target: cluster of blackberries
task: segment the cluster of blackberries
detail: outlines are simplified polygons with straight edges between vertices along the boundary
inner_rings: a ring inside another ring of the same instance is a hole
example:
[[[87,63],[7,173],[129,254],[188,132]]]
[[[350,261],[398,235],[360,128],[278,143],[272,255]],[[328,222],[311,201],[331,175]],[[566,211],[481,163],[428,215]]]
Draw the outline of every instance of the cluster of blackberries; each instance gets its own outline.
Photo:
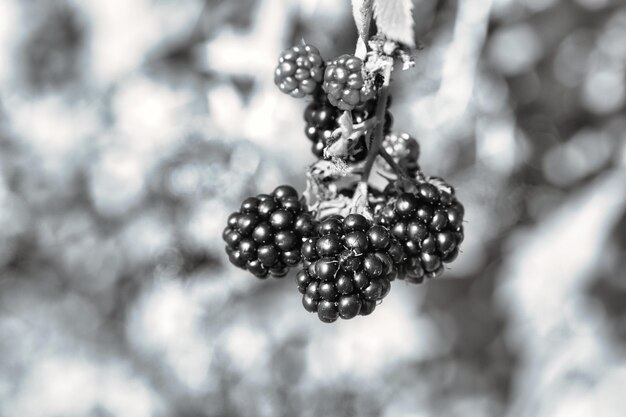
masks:
[[[455,197],[454,189],[439,178],[432,178],[427,181],[407,184],[403,183],[391,184],[385,191],[387,202],[376,207],[376,222],[388,228],[396,239],[402,243],[406,259],[399,265],[400,277],[415,283],[423,282],[424,277],[438,277],[444,270],[443,263],[450,263],[457,257],[460,243],[464,240],[463,224],[464,207]]]
[[[350,214],[344,218],[337,215],[329,216],[317,225],[315,235],[304,242],[302,249],[304,268],[296,274],[298,289],[303,295],[302,302],[305,309],[310,312],[316,312],[323,322],[333,322],[338,318],[349,319],[359,315],[369,315],[375,308],[377,303],[387,295],[391,286],[390,281],[394,280],[397,274],[396,264],[401,262],[404,258],[402,247],[384,226],[375,225],[360,214]]]
[[[302,265],[296,276],[297,287],[302,295],[302,304],[307,311],[316,313],[321,321],[329,323],[362,315],[369,315],[390,291],[392,281],[397,278],[413,283],[423,282],[425,278],[435,278],[443,272],[445,263],[455,260],[464,237],[463,225],[464,207],[456,198],[454,189],[438,177],[424,178],[418,164],[420,149],[416,140],[407,134],[392,134],[390,130],[393,121],[387,100],[381,156],[387,165],[382,168],[398,176],[384,190],[368,188],[367,201],[374,217],[358,214],[321,216],[324,210],[312,214],[293,187],[284,185],[275,189],[271,195],[263,194],[244,200],[239,211],[230,215],[223,237],[230,262],[260,278],[285,276],[291,266]],[[282,53],[275,74],[275,82],[282,91],[294,97],[311,96],[312,100],[304,112],[306,136],[312,141],[312,151],[319,158],[326,158],[327,149],[350,164],[365,160],[368,155],[364,132],[377,125],[375,117],[377,105],[375,80],[366,78],[362,60],[350,55],[343,55],[326,65],[315,48],[304,43]],[[354,143],[339,142],[339,146],[330,147],[335,143],[334,131],[339,131],[339,122],[343,112],[350,112]],[[341,197],[352,198],[356,184],[350,183],[338,191]]]
[[[366,83],[364,79],[363,60],[351,55],[343,55],[329,63],[325,64],[316,48],[307,43],[287,49],[282,53],[275,71],[274,81],[281,91],[294,97],[312,96],[313,101],[305,110],[304,117],[306,122],[305,133],[312,143],[311,150],[316,157],[324,158],[324,151],[332,142],[332,134],[339,126],[338,120],[343,111],[350,110],[355,123],[361,123],[374,116],[376,103],[375,96],[376,89],[374,83]],[[363,161],[367,154],[365,139],[361,136],[345,158],[347,162],[352,163]],[[392,115],[387,111],[385,121],[385,133],[389,132],[392,122]]]
[[[310,236],[315,232],[313,216],[307,211],[303,202],[299,200],[297,191],[290,186],[284,185],[276,188],[271,195],[263,194],[245,199],[239,211],[231,214],[228,219],[228,223],[223,233],[223,238],[226,243],[226,249],[230,262],[236,266],[249,271],[259,278],[265,278],[268,274],[277,277],[282,277],[286,275],[289,267],[299,264],[301,260],[300,250],[303,238]]]

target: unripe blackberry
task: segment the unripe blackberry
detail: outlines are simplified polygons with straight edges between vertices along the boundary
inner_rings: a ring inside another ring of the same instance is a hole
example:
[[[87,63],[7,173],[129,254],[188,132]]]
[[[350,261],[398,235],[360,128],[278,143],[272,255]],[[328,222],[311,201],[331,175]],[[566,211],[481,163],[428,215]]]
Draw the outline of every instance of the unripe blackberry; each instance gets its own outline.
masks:
[[[399,268],[399,278],[416,283],[422,282],[425,277],[433,278],[439,276],[444,270],[443,264],[452,262],[458,254],[460,245],[464,237],[463,225],[464,207],[454,196],[454,189],[439,178],[429,178],[426,182],[404,183],[395,183],[385,191],[389,200],[375,208],[375,222],[390,229],[393,237],[402,244],[403,256],[398,255],[398,247],[389,252],[395,256],[394,263]]]
[[[323,79],[324,69],[324,62],[318,50],[314,46],[304,43],[294,46],[282,52],[274,74],[274,81],[281,91],[294,97],[299,98],[313,94],[318,88]]]
[[[388,133],[385,137],[382,145],[386,152],[393,157],[396,163],[407,171],[407,172],[412,178],[419,170],[418,160],[420,153],[420,149],[419,144],[416,139],[405,133],[398,134],[394,133]],[[385,163],[385,168],[389,173],[393,173],[393,169]]]
[[[302,254],[305,260],[304,268],[296,274],[296,280],[299,291],[303,294],[303,305],[307,311],[316,312],[322,322],[334,322],[337,318],[350,319],[359,314],[366,315],[373,311],[377,303],[388,294],[391,280],[395,279],[397,270],[393,262],[400,245],[392,236],[387,228],[374,224],[361,215],[351,214],[344,218],[336,215],[330,216],[318,223],[315,235],[307,239],[302,246]]]
[[[327,65],[324,74],[323,90],[327,93],[328,99],[332,105],[342,110],[352,110],[357,106],[363,104],[374,97],[374,91],[366,85],[363,76],[363,62],[361,59],[346,53]]]
[[[287,184],[276,188],[271,195],[262,194],[255,197],[250,197],[244,200],[239,211],[230,215],[223,236],[230,262],[237,267],[247,270],[259,278],[264,278],[270,275],[277,277],[285,276],[289,267],[297,265],[301,260],[302,239],[313,235],[316,225],[312,215],[306,211],[305,205],[300,201],[297,191]]]

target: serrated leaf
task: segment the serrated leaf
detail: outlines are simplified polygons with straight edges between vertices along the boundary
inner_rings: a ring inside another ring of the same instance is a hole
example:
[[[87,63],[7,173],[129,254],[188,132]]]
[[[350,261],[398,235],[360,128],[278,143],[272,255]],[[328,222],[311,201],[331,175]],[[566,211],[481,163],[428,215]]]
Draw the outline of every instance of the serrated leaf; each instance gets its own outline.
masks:
[[[413,28],[414,24],[412,14],[413,5],[411,0],[373,0],[374,15],[379,31],[389,39],[402,43],[410,47],[415,47]]]

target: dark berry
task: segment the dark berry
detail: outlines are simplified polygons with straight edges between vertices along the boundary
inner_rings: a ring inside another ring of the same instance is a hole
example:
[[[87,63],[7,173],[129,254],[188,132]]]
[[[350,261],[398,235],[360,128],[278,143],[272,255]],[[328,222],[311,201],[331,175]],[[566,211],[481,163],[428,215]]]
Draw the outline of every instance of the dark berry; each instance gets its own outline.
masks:
[[[231,229],[226,229],[227,231],[224,236],[224,240],[227,244],[229,247],[234,249],[237,248],[242,239],[242,235],[237,232]]]
[[[323,282],[319,285],[318,290],[319,294],[322,299],[330,301],[335,301],[337,297],[338,294],[334,284],[330,282]]]
[[[319,227],[319,233],[322,235],[341,235],[343,228],[343,223],[341,219],[336,217],[330,217],[320,222]]]
[[[288,185],[282,185],[275,188],[275,189],[272,193],[272,194],[276,199],[281,200],[285,200],[289,198],[298,198],[298,194],[296,190],[292,187]]]
[[[355,231],[366,231],[370,226],[369,221],[363,216],[359,214],[348,214],[343,221],[343,226],[344,232],[348,233]]]
[[[339,264],[336,260],[330,259],[319,259],[315,264],[315,271],[319,279],[323,281],[329,281],[334,280],[336,274],[339,268]]]
[[[231,213],[228,218],[227,223],[230,228],[234,228],[238,225],[238,221],[239,213]]]
[[[310,261],[318,258],[316,247],[316,241],[312,239],[308,239],[302,244],[302,248],[301,251],[302,255],[305,259]]]
[[[256,226],[252,233],[252,238],[258,243],[262,244],[271,241],[273,234],[273,230],[270,224],[266,222],[262,222]]]
[[[338,310],[336,305],[334,302],[323,300],[318,303],[317,310],[319,319],[324,322],[329,323],[336,321],[338,317]]]
[[[415,211],[417,204],[416,198],[411,194],[401,194],[396,201],[396,205],[395,209],[399,216],[404,217],[408,217],[412,215]]]
[[[239,231],[243,236],[247,236],[251,234],[259,220],[258,216],[254,214],[250,213],[244,213],[239,215],[237,223],[237,227]]]
[[[255,259],[256,260],[248,261],[247,264],[247,269],[254,275],[259,278],[265,278],[267,275],[269,271],[268,270],[260,261]]]
[[[337,277],[335,286],[338,292],[342,294],[351,294],[354,290],[354,283],[352,277],[347,273],[340,273]]]
[[[245,199],[241,205],[240,212],[231,214],[228,219],[228,224],[224,231],[222,236],[227,245],[227,252],[230,262],[236,266],[247,270],[259,277],[264,277],[269,274],[276,277],[282,277],[287,274],[289,267],[297,265],[302,259],[301,251],[303,239],[314,232],[314,222],[311,214],[305,211],[305,207],[298,198],[297,192],[290,186],[280,186],[275,189],[272,195],[262,194]],[[298,220],[298,228],[294,223]]]
[[[370,282],[368,275],[365,271],[361,271],[354,274],[353,280],[356,286],[359,290],[362,290],[368,286]]]
[[[255,242],[251,239],[246,238],[241,241],[239,245],[239,250],[243,259],[247,261],[250,261],[255,259],[257,255],[257,246]]]
[[[319,299],[319,294],[318,290],[319,282],[314,280],[307,285],[305,293],[307,295],[314,299]]]
[[[272,266],[279,260],[280,254],[276,247],[273,245],[265,245],[258,248],[258,258],[260,262],[264,265],[268,267]]]
[[[301,236],[306,237],[310,236],[314,233],[315,227],[315,223],[311,215],[307,213],[304,213],[299,215],[296,219],[294,227],[295,231],[301,235]]]
[[[403,183],[389,184],[384,190],[389,202],[377,207],[375,218],[378,224],[383,225],[391,230],[392,236],[402,243],[403,255],[397,246],[390,247],[388,253],[393,259],[400,277],[412,282],[422,282],[425,276],[431,278],[441,275],[444,269],[442,263],[452,262],[458,254],[458,248],[464,237],[462,222],[464,210],[462,204],[455,199],[454,189],[439,178],[430,178],[426,181],[420,180],[413,183]]]
[[[314,299],[314,298],[307,294],[304,294],[302,298],[302,304],[306,311],[311,312],[317,312],[318,304],[318,300]]]
[[[282,253],[282,259],[285,264],[289,266],[295,266],[300,262],[301,258],[301,256],[300,251],[296,250],[291,250],[293,251],[287,251]]]
[[[388,230],[381,226],[374,226],[369,229],[368,236],[370,243],[374,250],[385,250],[389,245],[391,241],[391,238]]]
[[[306,240],[302,246],[302,253],[305,260],[303,269],[297,276],[298,290],[308,295],[307,306],[312,308],[313,300],[322,299],[317,305],[318,315],[322,321],[331,322],[337,318],[337,312],[341,305],[342,312],[339,317],[350,318],[360,313],[363,304],[368,303],[364,310],[366,314],[373,311],[374,304],[389,292],[391,281],[395,279],[399,269],[394,265],[394,259],[404,260],[402,246],[385,227],[373,224],[361,215],[352,215],[345,218],[336,215],[325,218],[318,226],[313,237]],[[370,241],[375,242],[375,248]],[[373,306],[368,301],[374,301]]]
[[[338,312],[341,318],[345,319],[349,319],[353,318],[358,315],[361,309],[361,302],[358,296],[354,295],[345,295],[340,298],[338,304]]]
[[[365,299],[361,300],[361,308],[359,312],[359,315],[366,316],[370,314],[375,310],[376,306],[376,301],[374,300],[368,300]]]
[[[282,230],[287,229],[291,227],[294,221],[293,214],[286,210],[280,209],[273,212],[270,217],[270,223],[272,227],[276,230]]]
[[[307,288],[312,279],[306,272],[305,270],[300,270],[296,275],[296,281],[299,291],[303,294],[305,294]]]
[[[331,257],[338,254],[342,249],[342,245],[340,239],[335,235],[327,235],[320,237],[317,241],[316,247],[318,255],[324,257]]]
[[[259,200],[257,198],[253,197],[249,197],[242,202],[241,209],[242,212],[252,212],[250,213],[256,212],[257,208],[259,204]]]
[[[246,264],[246,260],[243,259],[239,250],[230,250],[230,248],[227,252],[229,259],[230,262],[237,267],[241,268],[245,268]]]
[[[360,254],[364,253],[368,248],[369,244],[367,235],[363,232],[359,231],[355,231],[349,233],[345,235],[345,241],[346,247],[354,251],[355,253]]]
[[[301,246],[301,237],[298,236],[295,231],[287,230],[282,230],[277,232],[274,239],[276,245],[283,251],[290,251],[295,249]]]

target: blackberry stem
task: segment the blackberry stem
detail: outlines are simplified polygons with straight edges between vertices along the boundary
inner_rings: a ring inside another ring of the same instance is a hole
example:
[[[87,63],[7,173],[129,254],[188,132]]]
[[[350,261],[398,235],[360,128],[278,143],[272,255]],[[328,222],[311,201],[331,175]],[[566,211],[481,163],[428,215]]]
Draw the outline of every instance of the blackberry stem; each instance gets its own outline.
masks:
[[[391,167],[394,171],[398,177],[402,177],[407,179],[411,178],[410,177],[404,168],[397,164],[393,158],[382,146],[379,150],[379,154]]]
[[[376,128],[372,137],[367,158],[363,169],[362,182],[367,183],[375,160],[378,155],[381,148],[385,123],[385,115],[389,93],[389,77],[386,77],[385,84],[381,87],[377,103],[375,115],[377,122]]]

